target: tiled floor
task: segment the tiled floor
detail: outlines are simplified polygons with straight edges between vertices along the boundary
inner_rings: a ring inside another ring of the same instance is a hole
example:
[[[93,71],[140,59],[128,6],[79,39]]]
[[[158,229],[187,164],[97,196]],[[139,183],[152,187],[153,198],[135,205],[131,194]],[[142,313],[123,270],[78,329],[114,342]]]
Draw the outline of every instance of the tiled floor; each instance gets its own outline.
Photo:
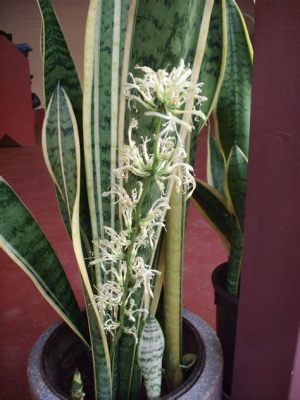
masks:
[[[56,314],[42,298],[29,279],[4,253],[0,250],[0,400],[30,400],[26,376],[26,368],[28,355],[33,344],[45,328],[57,318]],[[16,191],[33,214],[42,227],[64,266],[81,304],[82,304],[80,284],[71,244],[62,225],[56,203],[53,187],[43,162],[40,145],[32,148],[0,148],[0,175],[4,177]],[[213,298],[210,276],[214,267],[226,259],[226,253],[220,240],[214,231],[199,214],[191,203],[188,222],[185,253],[184,306],[199,314],[213,326],[215,325]],[[205,134],[199,140],[196,171],[198,176],[205,167]]]

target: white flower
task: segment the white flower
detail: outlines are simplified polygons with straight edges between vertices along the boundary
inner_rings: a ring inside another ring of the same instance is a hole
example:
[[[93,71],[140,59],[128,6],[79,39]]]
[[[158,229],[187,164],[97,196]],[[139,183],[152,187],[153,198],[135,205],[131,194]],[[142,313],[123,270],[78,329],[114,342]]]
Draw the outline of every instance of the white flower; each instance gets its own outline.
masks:
[[[105,239],[94,240],[93,244],[99,248],[100,252],[94,254],[95,259],[89,263],[92,265],[100,264],[101,268],[106,272],[105,263],[115,263],[119,261],[124,259],[125,256],[124,253],[130,242],[128,239],[128,231],[122,231],[118,234],[116,231],[109,227],[105,227],[105,233],[111,238]]]
[[[120,323],[116,321],[114,321],[111,317],[107,317],[109,318],[105,319],[104,326],[103,324],[104,331],[110,333],[113,338],[114,336],[114,332],[120,327]]]
[[[136,143],[130,136],[128,145],[124,145],[121,150],[122,162],[122,167],[116,169],[116,173],[117,177],[123,177],[126,181],[128,178],[128,173],[130,172],[135,175],[141,177],[146,177],[151,175],[154,158],[153,154],[148,152],[147,144],[150,140],[146,137],[142,138],[142,143],[136,146]]]
[[[141,257],[137,257],[134,262],[132,266],[132,273],[136,283],[137,287],[139,287],[143,285],[144,287],[145,296],[149,296],[153,297],[152,287],[151,287],[153,282],[152,282],[155,276],[160,274],[160,272],[156,270],[151,269],[150,265],[145,264],[144,259]]]
[[[161,197],[155,201],[146,215],[140,222],[140,236],[136,239],[139,245],[145,244],[149,242],[151,248],[153,247],[155,236],[155,231],[157,227],[164,227],[164,222],[163,222],[166,212],[170,208],[167,197]]]
[[[102,315],[106,315],[106,310],[112,311],[116,312],[122,300],[123,292],[122,288],[115,282],[109,281],[97,287],[98,295],[95,295],[96,304],[98,308]]]
[[[143,183],[138,180],[136,188],[132,189],[131,196],[129,195],[123,186],[119,185],[113,185],[109,192],[104,192],[102,196],[107,196],[111,194],[115,195],[117,198],[115,204],[120,202],[120,206],[125,226],[128,232],[131,232],[132,224],[132,220],[133,216],[132,215],[140,199],[143,189]]]
[[[187,114],[205,119],[205,116],[200,109],[202,102],[206,100],[206,97],[202,96],[202,89],[203,83],[193,84],[191,80],[192,71],[189,67],[185,67],[184,61],[182,58],[178,67],[174,67],[170,73],[163,69],[155,71],[148,67],[135,67],[144,74],[142,78],[135,77],[131,74],[129,74],[133,83],[127,83],[125,87],[125,94],[130,104],[133,100],[141,104],[147,110],[145,114],[161,118],[165,120],[161,134],[162,135],[172,131],[177,131],[177,125],[181,125],[192,131],[192,125],[181,120],[177,115],[180,116]],[[184,107],[191,96],[195,105],[189,110],[184,110]]]

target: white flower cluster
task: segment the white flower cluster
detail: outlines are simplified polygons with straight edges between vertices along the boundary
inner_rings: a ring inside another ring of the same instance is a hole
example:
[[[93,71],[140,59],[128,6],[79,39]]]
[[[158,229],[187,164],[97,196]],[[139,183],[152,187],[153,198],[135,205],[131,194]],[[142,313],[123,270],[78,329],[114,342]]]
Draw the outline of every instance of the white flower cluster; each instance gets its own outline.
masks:
[[[127,180],[130,173],[142,178],[153,176],[162,194],[165,194],[165,183],[174,178],[176,190],[185,194],[190,197],[195,188],[195,181],[193,175],[193,168],[188,164],[183,162],[187,155],[180,141],[170,132],[166,133],[162,136],[155,138],[155,152],[149,150],[148,144],[152,142],[148,137],[141,138],[142,143],[138,145],[132,137],[132,131],[133,127],[137,128],[136,120],[133,120],[130,125],[128,133],[128,144],[124,145],[121,150],[122,160],[122,166],[115,171],[118,177]]]
[[[139,127],[136,119],[131,120],[128,131],[128,141],[120,150],[121,157],[120,166],[115,171],[115,176],[121,182],[112,186],[103,196],[110,196],[119,205],[122,216],[122,229],[118,232],[109,227],[105,227],[105,238],[94,241],[94,247],[98,249],[91,264],[100,267],[102,271],[103,283],[98,285],[95,300],[102,318],[105,330],[114,337],[122,332],[132,335],[137,339],[136,318],[148,311],[143,309],[153,295],[152,289],[155,276],[160,274],[146,263],[143,257],[145,248],[154,249],[158,229],[163,228],[166,211],[170,208],[166,192],[169,181],[173,180],[177,190],[190,197],[195,187],[192,167],[184,161],[187,156],[177,130],[177,125],[181,125],[191,131],[193,126],[179,118],[185,113],[198,117],[205,118],[200,109],[201,104],[205,99],[201,94],[201,84],[193,85],[191,81],[191,70],[185,67],[182,59],[180,65],[169,73],[165,70],[154,71],[146,67],[137,67],[144,74],[143,78],[136,78],[131,75],[132,83],[126,84],[126,95],[129,102],[134,101],[143,105],[146,109],[145,115],[158,117],[161,121],[158,131],[153,133],[152,137],[141,137],[138,142],[133,133]],[[136,177],[136,185],[129,193],[122,184],[132,175]],[[150,193],[155,183],[159,190],[160,196],[149,205]],[[136,293],[139,289],[143,291],[144,304],[136,304]],[[191,110],[183,110],[186,103],[192,95],[194,105]]]
[[[199,118],[206,119],[200,108],[203,101],[208,99],[202,95],[202,89],[203,83],[193,84],[191,80],[192,70],[185,66],[184,60],[181,60],[178,67],[174,67],[170,73],[163,69],[155,71],[148,67],[135,67],[140,70],[145,74],[142,78],[135,77],[130,73],[132,83],[126,83],[125,91],[129,104],[133,101],[141,104],[147,110],[144,114],[157,117],[165,121],[161,134],[167,133],[171,131],[177,132],[177,125],[183,126],[189,130],[193,130],[193,125],[181,120],[178,116],[185,114]],[[183,110],[191,96],[194,101],[191,110]]]

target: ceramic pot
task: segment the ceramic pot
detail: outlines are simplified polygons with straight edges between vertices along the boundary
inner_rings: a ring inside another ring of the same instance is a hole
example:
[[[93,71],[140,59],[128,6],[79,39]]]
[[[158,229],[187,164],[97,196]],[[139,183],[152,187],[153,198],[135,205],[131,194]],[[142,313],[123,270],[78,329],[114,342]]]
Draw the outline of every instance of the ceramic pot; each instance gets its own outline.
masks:
[[[212,276],[212,280],[215,294],[216,314],[216,330],[222,346],[224,359],[224,361],[223,392],[229,397],[231,393],[232,377],[233,372],[234,354],[238,311],[238,299],[226,291],[227,273],[228,267],[228,263],[223,263],[214,270]]]
[[[72,400],[68,393],[70,389],[73,374],[76,367],[81,371],[86,395],[85,400],[93,399],[92,386],[87,377],[93,376],[90,358],[84,346],[74,333],[63,323],[56,323],[45,331],[34,346],[29,359],[28,368],[28,374],[29,384],[33,400]],[[185,344],[184,352],[192,352],[197,354],[197,361],[183,384],[177,390],[165,395],[160,399],[169,400],[181,399],[186,400],[220,400],[222,389],[222,370],[223,364],[221,347],[215,332],[197,315],[185,310],[183,314],[183,340]]]

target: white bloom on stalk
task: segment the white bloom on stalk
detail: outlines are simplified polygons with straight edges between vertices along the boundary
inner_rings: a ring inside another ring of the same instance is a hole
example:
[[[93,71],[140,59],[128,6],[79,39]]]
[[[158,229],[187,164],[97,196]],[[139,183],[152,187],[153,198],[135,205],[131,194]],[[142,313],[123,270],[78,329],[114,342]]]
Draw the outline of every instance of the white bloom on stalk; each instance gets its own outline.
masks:
[[[136,207],[140,199],[143,189],[143,183],[138,180],[136,188],[132,189],[130,196],[122,185],[113,185],[109,192],[104,192],[102,196],[109,196],[111,193],[117,197],[115,204],[119,203],[121,210],[124,222],[126,228],[128,233],[131,232],[133,216],[132,214]]]
[[[122,231],[118,234],[115,230],[109,227],[105,227],[105,232],[109,237],[109,239],[104,239],[94,240],[93,244],[100,249],[99,253],[94,254],[95,259],[89,263],[91,265],[100,264],[101,268],[106,272],[106,263],[115,263],[124,259],[124,253],[130,242],[128,239],[128,231]]]
[[[149,296],[153,297],[153,293],[151,285],[153,280],[155,276],[160,274],[160,272],[156,270],[151,269],[150,265],[145,264],[144,259],[141,257],[137,257],[134,262],[132,266],[132,274],[135,280],[135,285],[138,287],[144,286],[144,292],[145,296],[149,297]]]
[[[151,248],[153,248],[155,236],[155,232],[158,227],[164,227],[164,218],[167,210],[170,209],[169,203],[167,197],[161,197],[155,201],[146,215],[143,219],[141,219],[139,227],[140,227],[140,235],[137,239],[137,243],[149,243]]]
[[[96,288],[98,293],[95,297],[96,304],[100,312],[104,315],[106,315],[106,311],[113,311],[114,315],[116,313],[118,308],[121,303],[123,294],[123,290],[117,283],[112,281],[109,281]]]
[[[173,136],[165,136],[157,138],[156,149],[155,156],[152,151],[148,149],[149,137],[141,138],[142,143],[137,145],[135,141],[132,137],[132,130],[130,129],[128,145],[124,145],[122,149],[122,167],[116,170],[118,176],[127,179],[130,173],[142,178],[154,176],[160,191],[163,194],[165,190],[165,182],[174,177],[176,189],[190,197],[195,187],[195,181],[193,175],[193,168],[182,161],[186,158],[186,152],[181,144],[177,145],[177,139]],[[131,199],[123,187],[117,186],[110,192],[103,194],[115,193],[119,198],[124,219],[127,229],[131,228],[130,221],[132,214],[133,207],[139,200],[142,190],[142,184],[140,181],[138,195]]]
[[[170,73],[163,69],[155,71],[148,67],[141,67],[137,66],[136,69],[141,70],[144,75],[141,79],[129,74],[133,83],[127,83],[125,87],[125,94],[130,104],[132,100],[143,105],[147,111],[145,115],[153,116],[161,118],[166,121],[163,125],[163,130],[159,133],[162,135],[172,132],[177,132],[177,125],[183,126],[191,132],[193,125],[186,122],[179,118],[186,114],[200,118],[205,119],[205,116],[200,109],[203,101],[208,99],[202,95],[202,89],[203,83],[194,84],[191,80],[192,70],[184,65],[184,61],[182,58],[178,67],[174,67]],[[188,102],[191,97],[193,101],[193,105],[191,109],[185,111],[184,107]]]

